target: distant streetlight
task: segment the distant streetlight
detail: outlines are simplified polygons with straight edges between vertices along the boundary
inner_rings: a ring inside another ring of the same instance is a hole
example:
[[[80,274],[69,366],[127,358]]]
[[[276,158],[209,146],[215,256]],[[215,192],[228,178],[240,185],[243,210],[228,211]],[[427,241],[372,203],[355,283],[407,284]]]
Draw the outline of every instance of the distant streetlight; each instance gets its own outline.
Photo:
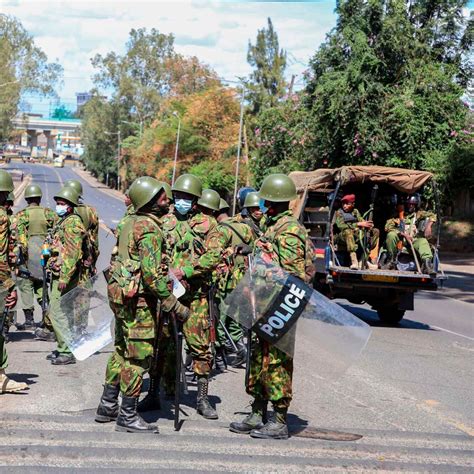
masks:
[[[178,124],[176,141],[175,150],[174,162],[172,180],[172,185],[174,185],[176,174],[177,161],[179,145],[180,129],[181,121],[179,115],[177,111],[173,111],[173,115],[178,118]]]
[[[105,131],[104,133],[107,135],[117,135],[117,189],[120,190],[120,183],[121,177],[120,179],[121,158],[121,133],[119,129],[117,132],[109,132]]]

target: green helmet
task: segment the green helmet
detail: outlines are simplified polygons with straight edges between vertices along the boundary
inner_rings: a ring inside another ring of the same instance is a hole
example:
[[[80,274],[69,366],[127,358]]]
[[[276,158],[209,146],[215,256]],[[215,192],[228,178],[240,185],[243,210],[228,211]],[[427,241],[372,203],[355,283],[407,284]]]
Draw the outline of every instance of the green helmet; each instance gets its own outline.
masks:
[[[10,192],[14,190],[13,180],[11,176],[8,172],[4,170],[0,170],[0,192]]]
[[[219,211],[227,210],[231,208],[230,207],[228,203],[223,199],[221,198],[220,200]]]
[[[59,198],[65,200],[74,206],[78,206],[79,204],[79,195],[76,189],[72,187],[64,186],[54,197],[55,200]]]
[[[129,189],[129,196],[136,211],[140,210],[142,208],[147,204],[164,188],[163,183],[152,177],[145,176],[136,179],[132,184]]]
[[[295,183],[287,175],[281,174],[271,174],[265,178],[258,193],[258,198],[273,202],[287,202],[296,198],[297,196]]]
[[[82,196],[83,192],[83,188],[81,182],[77,180],[71,179],[72,180],[67,180],[64,184],[65,187],[70,187],[74,188],[77,192],[79,196]]]
[[[172,191],[177,191],[187,193],[200,198],[202,194],[202,183],[200,179],[195,176],[191,174],[184,174],[179,176],[176,181],[172,187]]]
[[[8,202],[14,203],[15,197],[14,192],[12,191],[8,194],[6,202],[7,201]]]
[[[220,203],[221,199],[218,193],[211,189],[206,189],[202,191],[202,196],[197,202],[200,206],[216,211],[220,210]]]
[[[26,187],[24,195],[25,199],[32,198],[41,198],[42,196],[42,191],[40,187],[37,185],[33,184]]]
[[[162,181],[161,184],[162,184],[165,191],[166,195],[170,200],[174,198],[173,197],[171,187],[168,183]]]
[[[260,203],[260,198],[257,192],[251,192],[247,194],[247,195],[244,202],[243,208],[254,207],[259,207]]]

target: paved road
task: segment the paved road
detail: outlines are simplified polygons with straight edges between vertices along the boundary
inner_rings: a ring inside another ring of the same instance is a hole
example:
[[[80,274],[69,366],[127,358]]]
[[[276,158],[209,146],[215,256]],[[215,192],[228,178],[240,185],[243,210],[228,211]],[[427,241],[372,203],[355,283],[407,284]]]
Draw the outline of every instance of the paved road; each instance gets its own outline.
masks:
[[[162,435],[145,438],[114,433],[113,426],[94,424],[92,417],[100,395],[103,374],[110,347],[75,366],[53,367],[43,358],[54,346],[50,343],[34,341],[28,332],[13,332],[8,348],[11,360],[9,372],[17,379],[30,381],[30,390],[20,395],[2,395],[0,401],[1,438],[0,465],[66,467],[143,469],[263,471],[375,470],[469,472],[474,462],[474,394],[474,342],[472,294],[464,301],[448,291],[436,294],[426,293],[418,295],[413,312],[396,328],[383,327],[370,309],[340,302],[372,326],[373,334],[366,348],[342,378],[326,381],[314,376],[314,361],[296,357],[295,394],[290,420],[294,437],[288,442],[259,442],[227,432],[228,423],[248,411],[249,398],[243,391],[243,371],[233,369],[215,378],[211,385],[212,400],[217,406],[220,416],[219,422],[203,421],[192,409],[196,385],[190,381],[190,395],[184,400],[185,422],[179,434],[173,432],[171,423],[172,411],[168,402],[164,402],[163,411],[148,415],[160,424]],[[34,181],[44,182],[46,201],[52,206],[51,199],[63,180],[77,177],[72,169],[11,163],[10,167],[16,167],[32,173]],[[113,227],[125,210],[120,200],[84,182],[86,201],[96,206],[106,226]],[[317,438],[322,428],[363,435],[360,440],[348,442],[324,441]],[[101,231],[101,266],[105,267],[114,240]]]

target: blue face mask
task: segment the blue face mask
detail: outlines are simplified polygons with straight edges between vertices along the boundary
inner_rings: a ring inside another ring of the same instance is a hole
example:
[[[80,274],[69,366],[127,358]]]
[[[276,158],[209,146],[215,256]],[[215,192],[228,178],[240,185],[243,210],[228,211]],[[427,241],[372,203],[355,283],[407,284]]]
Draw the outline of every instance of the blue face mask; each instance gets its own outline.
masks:
[[[177,199],[175,202],[174,206],[176,210],[179,214],[184,215],[188,214],[191,209],[193,204],[193,200],[181,199]]]
[[[61,217],[68,213],[68,206],[66,205],[56,205],[56,213]]]
[[[260,210],[264,213],[266,213],[268,210],[268,208],[264,206],[265,201],[264,199],[260,199],[259,204]]]

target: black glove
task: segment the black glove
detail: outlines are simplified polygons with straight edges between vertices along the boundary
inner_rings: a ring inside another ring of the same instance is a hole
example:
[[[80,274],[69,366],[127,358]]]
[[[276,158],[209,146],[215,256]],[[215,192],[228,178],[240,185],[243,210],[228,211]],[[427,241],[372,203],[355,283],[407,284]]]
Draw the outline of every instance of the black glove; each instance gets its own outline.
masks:
[[[242,243],[235,246],[235,254],[246,256],[252,253],[252,248],[248,245],[244,243]]]

